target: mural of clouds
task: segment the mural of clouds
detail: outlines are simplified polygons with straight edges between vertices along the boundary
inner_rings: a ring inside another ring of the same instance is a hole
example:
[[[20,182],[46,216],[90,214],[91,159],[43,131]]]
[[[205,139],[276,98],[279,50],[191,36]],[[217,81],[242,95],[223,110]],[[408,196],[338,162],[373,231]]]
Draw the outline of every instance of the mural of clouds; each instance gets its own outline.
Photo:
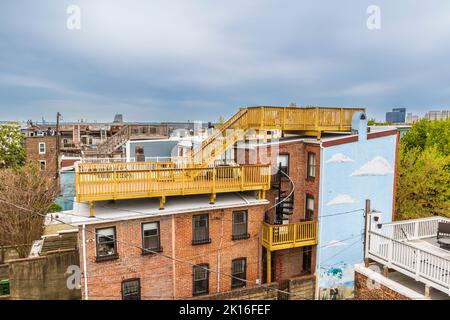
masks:
[[[348,204],[355,203],[355,201],[350,195],[344,194],[340,194],[334,198],[327,203],[327,206],[342,204]]]
[[[355,161],[342,153],[336,153],[338,154],[334,154],[330,159],[325,162],[327,163],[340,163],[351,162],[355,162]]]
[[[376,156],[376,157],[365,164],[351,174],[351,176],[384,176],[389,174],[393,174],[394,171],[388,161],[384,158],[380,156]]]

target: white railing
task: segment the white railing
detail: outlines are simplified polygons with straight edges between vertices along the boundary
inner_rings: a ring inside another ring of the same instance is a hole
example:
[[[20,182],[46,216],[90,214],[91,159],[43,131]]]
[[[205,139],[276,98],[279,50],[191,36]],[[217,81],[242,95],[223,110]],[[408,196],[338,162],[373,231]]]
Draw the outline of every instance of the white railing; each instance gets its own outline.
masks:
[[[375,226],[371,229],[379,234],[380,234],[398,241],[413,240],[422,239],[432,237],[437,235],[438,222],[450,222],[450,219],[442,217],[431,217],[429,218],[415,219],[383,224],[381,225],[381,229]]]
[[[369,258],[399,272],[415,279],[447,294],[450,295],[450,259],[417,247],[407,241],[433,237],[437,236],[438,222],[450,222],[450,219],[440,217],[432,218],[418,219],[371,226],[371,230],[368,231],[368,243],[367,254]]]

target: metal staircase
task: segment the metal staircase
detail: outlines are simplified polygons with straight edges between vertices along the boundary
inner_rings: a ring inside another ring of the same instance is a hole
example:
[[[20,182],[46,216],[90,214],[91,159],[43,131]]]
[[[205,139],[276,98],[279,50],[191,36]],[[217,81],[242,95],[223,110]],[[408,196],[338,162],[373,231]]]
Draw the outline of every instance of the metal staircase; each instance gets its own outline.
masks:
[[[109,138],[100,144],[94,149],[87,149],[83,151],[83,155],[87,157],[106,157],[112,155],[119,148],[130,139],[131,133],[130,125],[124,125],[119,131]]]

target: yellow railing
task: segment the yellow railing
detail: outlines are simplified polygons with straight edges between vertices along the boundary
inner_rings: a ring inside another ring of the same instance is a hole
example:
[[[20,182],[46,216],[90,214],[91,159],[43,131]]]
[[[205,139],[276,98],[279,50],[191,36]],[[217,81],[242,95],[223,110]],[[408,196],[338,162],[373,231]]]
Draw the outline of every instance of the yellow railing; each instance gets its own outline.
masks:
[[[271,251],[307,246],[316,245],[317,241],[318,225],[317,221],[308,221],[304,222],[291,223],[284,225],[272,225],[265,223],[262,224],[262,245],[266,248]]]
[[[270,190],[270,165],[253,165],[199,168],[153,168],[152,165],[159,166],[151,163],[115,163],[113,164],[78,164],[76,170],[76,195],[78,201],[93,201],[123,199],[201,194],[212,194],[228,192],[249,191],[254,190],[261,191]]]
[[[213,161],[222,155],[224,151],[238,141],[243,139],[248,130],[281,130],[287,132],[302,132],[306,134],[313,134],[319,136],[322,131],[351,131],[352,116],[356,112],[365,112],[364,108],[344,108],[322,107],[250,107],[248,108],[242,108],[216,131],[212,136],[205,140],[193,151],[192,155],[194,162],[206,166]]]

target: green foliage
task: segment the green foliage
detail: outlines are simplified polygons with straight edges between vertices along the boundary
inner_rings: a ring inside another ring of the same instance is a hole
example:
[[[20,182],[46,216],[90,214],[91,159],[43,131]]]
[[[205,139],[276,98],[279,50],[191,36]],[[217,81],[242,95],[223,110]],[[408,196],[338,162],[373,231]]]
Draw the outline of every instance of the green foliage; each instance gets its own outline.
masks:
[[[432,121],[424,119],[413,125],[407,134],[402,138],[399,148],[397,185],[396,199],[397,203],[397,219],[410,219],[438,215],[450,217],[450,120]]]
[[[48,211],[49,213],[60,212],[62,211],[62,207],[56,203],[52,203],[54,204],[51,204]]]
[[[19,167],[25,164],[26,155],[24,147],[24,137],[20,131],[20,125],[16,123],[8,123],[10,124],[0,125],[0,168],[14,168]]]
[[[387,123],[379,122],[377,122],[375,118],[370,118],[368,121],[368,126],[381,126],[388,125]]]
[[[405,146],[407,150],[418,147],[422,150],[428,147],[436,146],[439,152],[445,155],[450,155],[450,119],[445,120],[433,121],[427,119],[423,119],[415,123],[402,140],[402,142]]]

